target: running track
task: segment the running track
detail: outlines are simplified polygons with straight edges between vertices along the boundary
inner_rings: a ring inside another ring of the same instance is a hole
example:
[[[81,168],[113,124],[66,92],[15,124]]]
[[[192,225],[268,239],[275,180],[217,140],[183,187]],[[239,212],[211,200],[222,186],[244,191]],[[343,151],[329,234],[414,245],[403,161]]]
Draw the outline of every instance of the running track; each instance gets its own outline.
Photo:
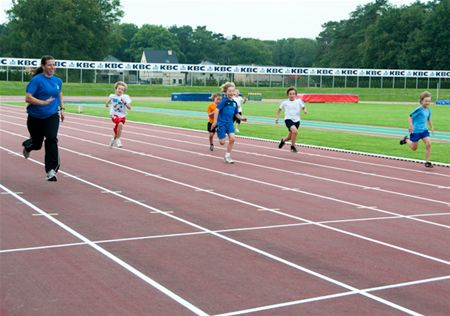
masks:
[[[206,133],[128,122],[124,128],[123,149],[108,149],[112,125],[107,119],[68,114],[59,134],[62,165],[57,184],[43,181],[43,151],[33,152],[27,161],[21,155],[21,143],[27,136],[23,107],[0,106],[1,208],[0,245],[1,277],[0,315],[230,315],[303,315],[322,314],[345,315],[446,315],[450,308],[450,169],[441,166],[427,171],[421,164],[300,147],[298,155],[277,148],[275,143],[238,138],[233,155],[235,165],[225,165],[221,146],[209,153]]]

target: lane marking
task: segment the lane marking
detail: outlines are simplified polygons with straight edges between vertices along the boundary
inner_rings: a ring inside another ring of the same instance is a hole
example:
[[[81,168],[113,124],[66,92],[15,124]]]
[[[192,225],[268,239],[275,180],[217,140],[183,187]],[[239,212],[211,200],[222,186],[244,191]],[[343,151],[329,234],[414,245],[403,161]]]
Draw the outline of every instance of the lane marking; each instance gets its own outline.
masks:
[[[57,216],[60,214],[58,213],[45,213],[49,216]],[[39,213],[36,213],[32,214],[32,216],[44,216],[44,214]]]
[[[0,183],[0,188],[11,193],[16,198],[29,207],[42,215],[61,228],[84,242],[91,247],[139,278],[175,301],[198,315],[207,316],[208,314],[204,312],[197,307],[160,284],[121,259],[114,255],[110,252],[96,244],[83,235],[62,222],[49,215],[43,210],[34,205],[18,195],[15,194]],[[61,171],[59,172],[70,176],[70,174]]]
[[[320,301],[325,300],[338,298],[356,294],[352,291],[348,291],[350,292],[345,292],[328,295],[326,295],[310,298],[274,304],[236,311],[213,315],[216,316],[230,316],[239,315],[258,312],[268,310],[285,307]],[[383,289],[387,289],[429,283],[434,282],[438,282],[450,279],[450,276],[441,276],[443,277],[438,277],[420,280],[389,285],[384,287],[363,289],[362,291],[367,292],[377,291]]]
[[[192,232],[188,233],[179,233],[159,235],[155,235],[134,237],[120,238],[104,240],[97,240],[92,242],[99,244],[104,243],[109,243],[129,241],[148,239],[152,239],[176,237],[181,237],[186,236],[207,234],[204,232]],[[221,233],[261,230],[279,228],[285,228],[303,226],[314,225],[311,223],[301,222],[303,223],[280,224],[276,225],[256,226],[252,227],[234,228],[214,230],[214,232]],[[398,219],[403,219],[403,216],[387,216],[385,217],[374,217],[350,219],[330,220],[315,222],[313,223],[319,224],[348,223],[351,222],[365,222]],[[0,254],[4,253],[26,251],[64,247],[86,245],[86,243],[70,243],[68,244],[61,244],[20,248],[16,248],[0,250]],[[448,216],[450,213],[428,213],[426,214],[421,214],[411,215],[416,217],[425,216]],[[136,200],[142,202],[142,201]]]

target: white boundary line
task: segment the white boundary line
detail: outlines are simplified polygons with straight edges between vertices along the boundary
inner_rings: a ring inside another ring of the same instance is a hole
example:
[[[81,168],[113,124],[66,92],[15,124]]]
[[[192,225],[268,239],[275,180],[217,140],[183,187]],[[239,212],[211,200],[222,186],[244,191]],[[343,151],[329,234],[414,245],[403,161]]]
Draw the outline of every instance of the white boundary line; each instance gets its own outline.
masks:
[[[103,248],[99,246],[86,237],[60,221],[49,215],[44,211],[28,201],[13,192],[6,187],[0,184],[0,188],[10,193],[15,198],[40,214],[61,228],[82,241],[114,262],[137,277],[161,292],[189,310],[198,315],[209,315],[197,307],[160,284],[138,270],[132,266]]]
[[[237,152],[242,153],[246,155],[252,156],[265,157],[278,160],[315,166],[322,168],[326,168],[341,171],[376,177],[387,179],[394,180],[426,186],[436,187],[437,188],[442,187],[442,185],[435,184],[407,179],[395,177],[388,176],[371,172],[367,172],[344,168],[326,165],[304,161],[291,159],[253,152],[249,152],[237,149],[234,149],[233,152]],[[173,142],[175,142],[205,147],[203,144],[177,139],[168,138],[154,135],[150,134],[129,131],[126,133],[152,138],[166,140]],[[74,122],[70,122],[73,124],[89,127],[97,128],[101,129],[110,130],[110,128],[101,126],[82,123]],[[125,138],[126,140],[131,141],[140,141],[132,138]],[[301,173],[298,175],[308,176],[312,176],[312,175]],[[225,148],[218,147],[216,148],[225,152]],[[66,127],[64,128],[78,130],[74,127]],[[187,136],[182,134],[174,133],[174,134],[182,136]],[[172,150],[176,150],[176,148],[166,147]],[[13,118],[15,117],[5,115],[5,116]],[[91,134],[96,132],[90,131]],[[327,181],[330,180],[325,178]]]
[[[383,155],[365,152],[354,151],[330,147],[321,146],[304,144],[298,144],[298,146],[315,149],[345,153],[380,158],[412,162],[423,164],[426,162],[423,160],[412,159],[403,157]],[[165,125],[150,123],[128,120],[130,122],[141,125],[146,125],[179,130],[184,130],[193,132],[206,134],[206,131],[179,127],[174,127]],[[263,142],[278,143],[278,140],[267,139],[247,136],[236,135],[236,137],[244,139],[254,140]],[[70,113],[72,115],[83,117],[99,118],[100,119],[108,120],[108,118],[84,114]],[[443,163],[439,162],[433,162],[434,165],[439,166],[450,168],[450,164]],[[384,167],[400,169],[405,169],[393,166],[385,165],[378,165]],[[18,108],[23,108],[20,106],[3,104],[3,106]],[[377,165],[372,163],[362,162],[355,160],[349,160],[358,163],[364,163],[368,164]],[[338,158],[336,157],[323,156],[323,157],[333,159]],[[427,173],[428,172],[420,171],[419,172]]]
[[[112,195],[157,212],[164,216],[166,216],[200,230],[208,233],[221,239],[229,242],[273,260],[326,281],[333,284],[347,289],[383,304],[411,315],[415,315],[419,316],[420,314],[412,310],[382,298],[360,290],[352,286],[309,269],[279,257],[260,249],[244,243],[224,235],[217,233],[199,225],[158,209],[147,204],[140,202],[122,194],[114,192],[102,186],[72,175],[66,172],[60,170],[59,172],[71,178],[101,190],[105,190],[110,191]],[[43,216],[72,230],[74,235],[86,242],[92,247],[105,254],[111,254],[99,246],[93,243],[88,239],[74,231],[72,229],[48,215]],[[199,310],[195,313],[199,315],[208,315],[180,297],[179,299],[185,302],[186,307],[190,306],[190,311]],[[1,146],[0,149],[20,157],[20,154]],[[28,161],[41,165],[44,165],[40,162],[28,157]],[[47,214],[31,204],[29,206],[38,211]],[[169,294],[177,296],[164,287],[160,290],[167,290]],[[15,197],[24,202],[27,201],[14,194]],[[133,269],[135,269],[124,262],[117,258],[121,262]],[[154,281],[144,275],[141,277]],[[3,187],[0,183],[0,188]],[[155,282],[155,285],[160,285]],[[135,270],[136,272],[141,273]]]
[[[308,177],[327,182],[332,182],[364,189],[369,189],[389,194],[399,195],[405,197],[446,205],[450,205],[450,202],[437,200],[424,197],[417,195],[409,194],[385,189],[378,187],[372,187],[364,185],[327,178],[304,173],[290,171],[286,170],[259,164],[257,164],[240,160],[239,163],[284,173],[293,174],[299,176]],[[221,158],[189,150],[175,148],[154,143],[145,142],[140,140],[132,139],[128,139],[126,140],[156,147],[159,147],[174,151],[178,151],[195,155],[207,156],[216,159],[221,159]],[[395,178],[395,180],[405,181],[423,185],[432,185],[410,180],[406,180]],[[64,127],[67,129],[81,132],[85,132],[85,130],[72,127]],[[103,136],[109,136],[97,132],[89,131],[88,134]],[[20,124],[7,121],[4,122],[13,125],[21,126]],[[60,133],[60,135],[75,138],[67,134]],[[438,188],[447,188],[440,185],[433,185]],[[185,141],[180,142],[196,145],[197,144]],[[367,175],[377,176],[376,174],[370,173],[364,173]],[[298,191],[298,189],[293,190],[292,188],[288,188],[289,190]],[[265,156],[261,154],[255,154],[258,156]],[[148,136],[145,134],[139,134],[142,136]],[[86,125],[92,127],[98,127],[96,126]],[[156,136],[150,136],[151,137],[160,138]],[[82,140],[87,142],[90,140]],[[251,155],[253,153],[247,153]],[[153,155],[152,155],[154,157],[158,157]],[[369,207],[363,206],[367,208]]]
[[[355,294],[350,291],[349,292],[345,292],[328,295],[321,296],[305,299],[275,304],[257,307],[248,309],[229,312],[221,314],[217,314],[214,316],[230,316],[239,315],[257,312],[273,309],[286,307],[324,300],[329,299],[333,299],[351,295]],[[376,288],[370,288],[361,290],[365,292],[370,292],[388,289],[422,284],[442,281],[450,279],[450,276],[441,276],[443,277],[438,277],[407,282],[389,285]]]
[[[189,232],[187,233],[178,233],[158,235],[153,235],[134,237],[121,238],[102,240],[91,241],[97,244],[121,242],[140,240],[153,239],[168,238],[207,234],[204,232]],[[277,228],[284,228],[313,225],[311,223],[293,223],[289,224],[283,224],[259,226],[214,230],[214,232],[221,233],[249,231],[261,230]],[[87,245],[85,244],[87,243],[80,242],[76,243],[58,244],[44,246],[40,246],[17,248],[13,248],[0,250],[0,254],[5,253],[39,250]],[[360,218],[336,220],[319,221],[313,223],[322,224],[343,223],[356,222],[400,219],[404,216],[387,216],[385,217],[376,217]],[[429,213],[427,214],[422,214],[412,215],[413,217],[432,216],[448,216],[450,213]]]

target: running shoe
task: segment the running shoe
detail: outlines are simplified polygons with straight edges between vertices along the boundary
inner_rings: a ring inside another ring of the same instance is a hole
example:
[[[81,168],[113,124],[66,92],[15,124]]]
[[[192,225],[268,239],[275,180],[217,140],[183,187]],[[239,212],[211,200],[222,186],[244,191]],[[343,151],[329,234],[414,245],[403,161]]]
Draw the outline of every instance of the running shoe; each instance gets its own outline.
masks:
[[[32,140],[30,139],[25,140],[22,144],[23,148],[22,154],[23,153],[24,158],[27,159],[29,158],[30,152],[30,151],[26,149],[29,148],[32,146]]]
[[[111,149],[114,145],[115,143],[115,139],[113,136],[110,141],[109,146]]]
[[[280,149],[285,145],[285,142],[283,138],[282,138],[278,146],[279,150]]]
[[[425,167],[429,168],[433,168],[433,166],[431,162],[427,161],[425,164]]]
[[[214,151],[214,146],[212,143],[209,147],[210,152],[211,151]]]
[[[117,138],[116,141],[116,146],[120,148],[122,147],[122,144],[120,138]]]
[[[297,148],[295,146],[291,146],[290,150],[292,151],[290,152],[297,153],[298,152]]]
[[[233,161],[230,156],[225,156],[224,159],[225,163],[232,164],[234,163],[234,159]]]
[[[236,128],[235,131],[235,133],[239,133],[240,132],[239,129]]]
[[[30,158],[29,157],[30,153],[25,147],[24,145],[23,150],[22,152],[24,157],[26,159]]]
[[[404,136],[400,141],[400,145],[403,145],[407,143],[408,136]]]
[[[56,182],[57,180],[56,174],[55,170],[51,169],[47,174],[45,180],[47,181]]]

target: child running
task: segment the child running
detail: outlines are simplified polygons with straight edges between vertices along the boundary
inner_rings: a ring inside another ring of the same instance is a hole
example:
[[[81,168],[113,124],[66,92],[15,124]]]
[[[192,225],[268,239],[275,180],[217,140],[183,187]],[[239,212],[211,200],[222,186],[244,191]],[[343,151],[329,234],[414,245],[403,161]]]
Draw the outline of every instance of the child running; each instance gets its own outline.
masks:
[[[282,138],[278,146],[280,149],[284,146],[285,142],[291,140],[291,152],[297,153],[297,149],[295,145],[298,133],[298,129],[300,125],[300,110],[301,108],[306,115],[307,111],[305,104],[301,99],[297,99],[297,90],[292,87],[287,89],[286,93],[288,97],[288,100],[283,101],[280,105],[278,110],[276,114],[276,118],[275,123],[278,124],[279,117],[282,110],[285,112],[285,124],[289,131],[288,135],[284,138]]]
[[[209,145],[210,152],[214,150],[213,138],[216,131],[216,128],[212,128],[212,124],[214,123],[214,116],[215,110],[217,107],[222,98],[221,94],[217,93],[213,94],[211,98],[213,102],[208,106],[207,110],[208,116],[208,120],[207,129],[209,133],[209,140],[210,146]]]
[[[242,115],[242,106],[246,101],[246,99],[240,95],[240,92],[237,88],[235,91],[235,95],[233,98],[236,102],[238,106],[238,112],[241,117]],[[235,128],[235,132],[238,133],[240,132],[239,129],[241,121],[237,118],[235,116],[234,120],[236,123]]]
[[[114,84],[115,94],[111,94],[106,102],[105,106],[108,107],[111,103],[110,113],[112,120],[115,125],[113,129],[114,135],[111,140],[109,146],[113,147],[115,143],[118,148],[122,148],[122,143],[120,139],[122,132],[123,126],[126,121],[127,110],[131,110],[131,98],[126,94],[124,94],[127,88],[126,82],[119,81]]]
[[[427,128],[427,122],[431,130],[434,135],[434,129],[431,118],[431,112],[429,108],[431,101],[431,93],[427,91],[423,91],[420,96],[420,106],[418,107],[410,114],[408,119],[409,123],[409,127],[410,137],[406,136],[400,140],[400,145],[408,144],[413,151],[417,151],[419,139],[425,143],[426,148],[425,153],[425,167],[430,168],[434,167],[430,161],[431,145],[431,141],[429,136],[429,132]]]
[[[211,127],[213,130],[217,126],[217,134],[221,145],[225,145],[226,136],[228,133],[228,144],[224,159],[225,162],[231,164],[235,162],[231,158],[231,153],[233,145],[235,141],[234,127],[233,118],[235,117],[246,123],[247,119],[242,117],[238,113],[238,107],[237,103],[232,99],[235,95],[235,87],[234,83],[227,82],[222,85],[222,92],[226,95],[219,104],[218,104],[214,114],[214,121]]]

